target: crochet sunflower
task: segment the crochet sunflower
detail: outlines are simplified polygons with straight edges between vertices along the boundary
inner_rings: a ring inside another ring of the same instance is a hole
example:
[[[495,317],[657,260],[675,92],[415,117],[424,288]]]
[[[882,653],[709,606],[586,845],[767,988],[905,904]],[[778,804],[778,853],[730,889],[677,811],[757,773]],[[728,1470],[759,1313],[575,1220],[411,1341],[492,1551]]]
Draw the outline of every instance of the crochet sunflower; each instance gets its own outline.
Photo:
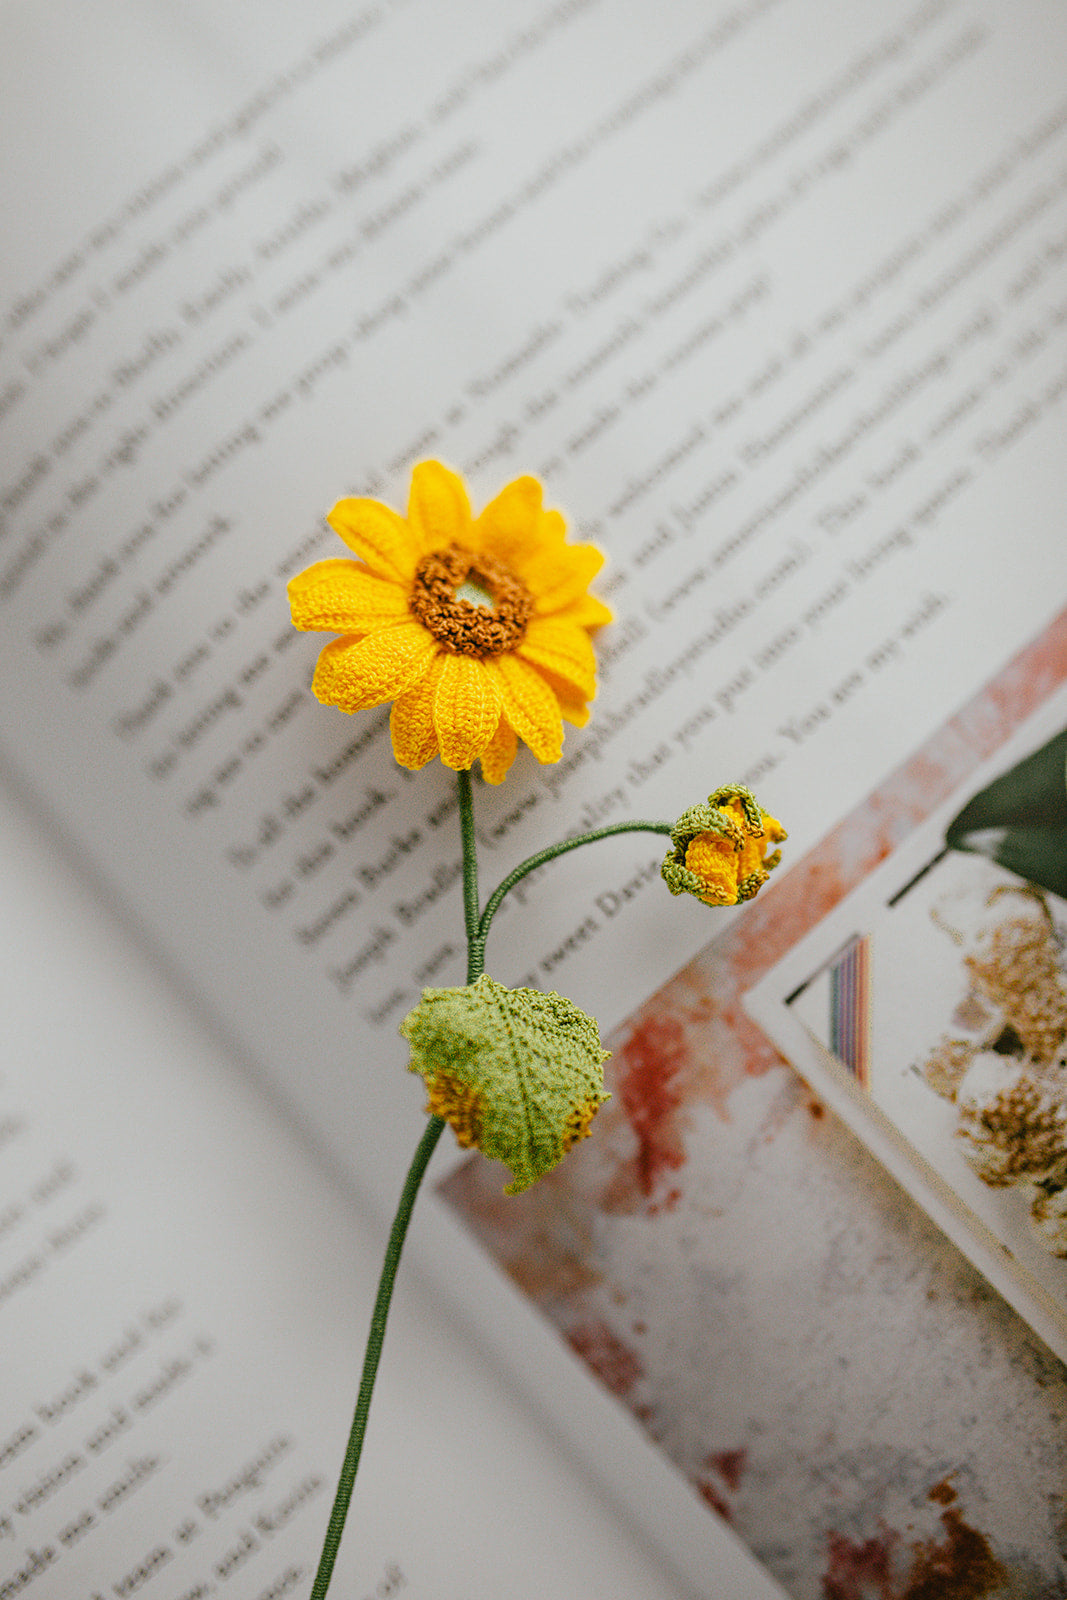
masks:
[[[475,519],[462,479],[437,461],[427,461],[414,468],[406,518],[371,498],[344,498],[326,519],[357,558],[321,560],[293,579],[287,588],[296,628],[339,633],[319,655],[312,686],[319,701],[353,713],[393,701],[390,726],[395,759],[415,771],[439,755],[444,765],[461,772],[480,759],[485,781],[498,785],[509,771],[521,738],[541,763],[557,762],[562,752],[563,720],[582,727],[596,689],[596,665],[590,634],[611,619],[611,611],[587,591],[604,558],[593,545],[568,543],[562,515],[543,508],[541,484],[527,475],[508,484]]]

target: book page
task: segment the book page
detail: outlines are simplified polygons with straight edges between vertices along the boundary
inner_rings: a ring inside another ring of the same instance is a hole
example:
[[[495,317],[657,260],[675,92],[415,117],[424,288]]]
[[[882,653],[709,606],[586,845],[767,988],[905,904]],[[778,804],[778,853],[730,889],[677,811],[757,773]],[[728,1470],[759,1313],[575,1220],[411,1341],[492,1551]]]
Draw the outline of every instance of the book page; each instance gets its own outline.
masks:
[[[1064,12],[1048,0],[927,0],[888,16],[873,0],[765,0],[628,7],[624,21],[597,0],[482,4],[250,5],[56,4],[46,14],[17,0],[0,11],[4,211],[20,222],[6,254],[0,361],[0,692],[9,754],[170,961],[355,1174],[381,1214],[420,1131],[422,1099],[395,1028],[424,985],[462,981],[455,781],[437,766],[408,778],[391,759],[385,709],[352,719],[317,707],[307,688],[321,639],[288,628],[284,582],[338,546],[321,515],[341,495],[368,492],[403,509],[411,464],[434,455],[464,471],[477,507],[520,472],[536,471],[577,537],[598,540],[609,556],[601,589],[618,618],[599,638],[602,690],[587,730],[569,730],[561,763],[544,769],[523,754],[504,788],[476,793],[484,885],[566,830],[637,816],[672,817],[726,779],[750,782],[803,850],[1062,606],[1065,187]],[[609,1028],[709,939],[707,909],[666,897],[649,843],[627,838],[569,858],[510,896],[488,953],[494,977],[562,990]]]
[[[567,829],[642,814],[672,816],[725,778],[750,781],[803,845],[868,788],[870,770],[900,755],[1054,610],[1061,547],[1064,135],[1058,7],[939,0],[887,21],[879,5],[835,4],[815,23],[796,2],[630,9],[626,28],[591,0],[508,13],[417,5],[296,8],[167,11],[144,4],[4,10],[4,205],[20,226],[5,264],[0,531],[4,731],[15,758],[211,1002],[346,1146],[358,1133],[351,1083],[365,1108],[415,1104],[394,1030],[422,986],[461,974],[454,781],[437,766],[413,780],[392,763],[385,710],[355,718],[317,709],[306,687],[321,638],[291,632],[283,592],[288,575],[341,546],[320,519],[337,495],[365,490],[403,507],[411,462],[438,454],[466,472],[476,504],[531,467],[580,535],[603,543],[616,624],[602,635],[603,692],[590,728],[571,732],[557,767],[522,759],[504,788],[477,796],[485,878]],[[705,912],[664,899],[647,842],[605,845],[513,896],[489,955],[497,977],[564,989],[611,1024],[634,1002],[630,970],[650,989],[708,936]],[[393,1117],[359,1159],[376,1190],[406,1151],[410,1127]],[[56,115],[35,116],[42,83]]]
[[[1054,1132],[1049,1157],[1027,1145],[1027,1118],[1008,1119],[997,1100],[1018,1077],[1017,1098],[1036,1093],[1021,1067],[1048,1073],[1062,1049],[1067,993],[1063,980],[1064,838],[1067,798],[1063,751],[1067,693],[1061,681],[1025,719],[1007,713],[1012,684],[993,682],[984,690],[984,727],[1003,735],[994,752],[875,865],[870,859],[869,824],[861,814],[845,821],[839,838],[822,846],[824,859],[846,839],[851,869],[836,876],[841,898],[745,996],[745,1006],[772,1038],[1063,1361],[1067,1359],[1067,1239],[1055,1179],[1048,1176],[1062,1139]],[[1050,847],[1058,876],[1042,871],[1041,859],[999,854],[1009,826],[990,827],[965,849],[954,845],[951,825],[963,802],[996,782],[1015,840]],[[866,815],[883,811],[917,773],[894,774],[893,796],[875,795]],[[1028,772],[1048,750],[1051,786],[1042,792]],[[1057,1112],[1051,1075],[1048,1120],[1058,1130]],[[1059,667],[1067,671],[1060,621]],[[1022,1026],[1026,1050],[1012,1030]]]
[[[354,1217],[350,1198],[199,1028],[121,933],[102,923],[98,904],[4,796],[0,814],[6,912],[0,972],[6,1043],[0,1083],[0,1308],[5,1378],[0,1406],[0,1591],[32,1597],[275,1600],[309,1592],[348,1431],[382,1241]],[[355,1497],[334,1580],[337,1594],[356,1597],[473,1596],[615,1596],[630,1589],[664,1600],[708,1591],[647,1547],[592,1487],[567,1451],[407,1270],[401,1276]],[[740,1550],[708,1529],[689,1536],[689,1558],[752,1595],[778,1593]]]
[[[995,1062],[973,1055],[978,1082],[932,1073],[994,1038],[1009,1087],[1019,1066],[1022,1026],[1035,1068],[1063,1038],[1062,884],[1067,610],[787,871],[777,873],[745,911],[610,1037],[613,1098],[599,1114],[597,1134],[517,1201],[502,1198],[489,1166],[473,1157],[447,1181],[450,1198],[471,1227],[612,1393],[794,1596],[945,1593],[989,1581],[1006,1593],[1053,1594],[1064,1569],[1060,1502],[1065,1463],[1067,1263],[1048,1249],[1062,1244],[1062,1193],[1041,1164],[1063,1148],[1054,1092],[1039,1117],[986,1103],[994,1177],[1023,1180],[986,1188],[963,1155],[980,1144],[977,1094]],[[984,922],[995,946],[968,935]]]

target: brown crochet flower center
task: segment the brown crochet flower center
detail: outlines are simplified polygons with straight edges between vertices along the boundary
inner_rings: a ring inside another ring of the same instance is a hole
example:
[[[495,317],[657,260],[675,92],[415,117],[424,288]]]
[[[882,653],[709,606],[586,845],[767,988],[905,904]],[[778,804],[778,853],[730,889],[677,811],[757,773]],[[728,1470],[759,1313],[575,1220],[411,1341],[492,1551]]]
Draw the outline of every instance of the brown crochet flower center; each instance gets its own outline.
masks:
[[[459,545],[454,544],[423,557],[417,565],[409,601],[410,611],[449,652],[483,658],[512,650],[522,640],[534,608],[533,596],[503,563],[483,554],[477,555]],[[482,590],[493,603],[489,607],[456,595],[463,584]]]

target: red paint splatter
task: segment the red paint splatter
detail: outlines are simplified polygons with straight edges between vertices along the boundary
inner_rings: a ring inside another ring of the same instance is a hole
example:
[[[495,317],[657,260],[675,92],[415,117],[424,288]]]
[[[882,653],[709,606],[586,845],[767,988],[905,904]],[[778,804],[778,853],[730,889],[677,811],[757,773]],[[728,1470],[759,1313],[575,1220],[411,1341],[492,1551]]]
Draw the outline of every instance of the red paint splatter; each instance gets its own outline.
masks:
[[[678,1115],[685,1097],[685,1080],[688,1057],[684,1028],[675,1017],[662,1014],[642,1016],[615,1056],[614,1085],[639,1145],[634,1161],[638,1186],[645,1196],[651,1196],[659,1176],[684,1164],[685,1154]]]
[[[1064,610],[1041,638],[1021,652],[993,683],[985,686],[964,708],[798,863],[787,863],[789,870],[775,880],[748,906],[723,940],[715,941],[645,1008],[683,1004],[687,995],[713,995],[715,1019],[747,1076],[759,1076],[783,1059],[744,1012],[740,997],[821,918],[828,914],[857,883],[880,863],[1009,736],[1020,720],[1067,677],[1067,614]],[[702,1098],[709,1098],[707,1084],[701,1083]]]
[[[715,1470],[733,1493],[737,1492],[745,1469],[747,1465],[748,1453],[746,1448],[741,1447],[710,1454],[706,1459],[706,1464]]]
[[[572,1348],[596,1374],[611,1392],[620,1398],[625,1398],[634,1385],[644,1376],[644,1369],[637,1355],[602,1321],[576,1326],[567,1332],[567,1339]]]
[[[884,1528],[880,1533],[860,1542],[853,1541],[843,1534],[832,1532],[828,1535],[828,1564],[822,1580],[823,1600],[894,1600],[892,1587],[893,1551],[899,1537],[892,1529]]]
[[[723,1023],[735,1041],[734,1050],[740,1049],[745,1076],[760,1077],[773,1068],[788,1064],[785,1058],[743,1009],[743,1004],[737,991],[741,987],[746,989],[766,970],[767,962],[761,959],[758,971],[747,971],[741,966],[730,982],[734,993],[728,1001],[724,994],[721,1014]]]
[[[957,1510],[951,1509],[942,1513],[941,1521],[945,1531],[945,1539],[912,1546],[916,1556],[901,1600],[979,1600],[1006,1582],[1007,1574],[995,1557],[985,1536],[965,1523]]]
[[[822,1580],[823,1600],[981,1600],[1002,1586],[1009,1576],[995,1557],[985,1536],[965,1522],[957,1509],[947,1509],[940,1516],[944,1534],[905,1545],[898,1531],[882,1526],[879,1533],[859,1542],[835,1531],[828,1535],[828,1564]],[[944,1504],[945,1494],[954,1499],[955,1493],[946,1480],[931,1492],[931,1498]]]
[[[712,1453],[705,1457],[704,1465],[713,1471],[731,1493],[737,1493],[747,1462],[747,1450],[742,1447]],[[706,1476],[697,1476],[694,1481],[699,1493],[715,1511],[727,1521],[732,1521],[732,1508],[718,1484]]]
[[[707,1480],[698,1477],[695,1481],[698,1491],[709,1506],[727,1522],[731,1521],[732,1516],[731,1509],[717,1488]]]

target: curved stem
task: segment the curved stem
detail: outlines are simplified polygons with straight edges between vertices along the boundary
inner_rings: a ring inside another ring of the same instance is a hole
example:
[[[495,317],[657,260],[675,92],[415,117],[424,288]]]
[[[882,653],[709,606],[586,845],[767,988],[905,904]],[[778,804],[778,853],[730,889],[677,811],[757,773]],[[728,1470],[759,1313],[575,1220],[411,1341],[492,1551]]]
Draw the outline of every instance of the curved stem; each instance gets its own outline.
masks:
[[[431,1115],[409,1168],[388,1240],[367,1339],[362,1376],[349,1439],[310,1600],[325,1600],[350,1504],[368,1420],[370,1405],[384,1339],[387,1319],[403,1244],[423,1175],[445,1125],[444,1120]],[[473,983],[484,968],[484,938],[480,938],[476,845],[470,772],[458,772],[460,822],[463,851],[464,918],[468,945],[468,983]]]
[[[385,1334],[386,1322],[403,1244],[421,1180],[444,1126],[443,1119],[432,1117],[427,1124],[408,1171],[388,1241],[368,1335],[361,1382],[348,1443],[320,1560],[309,1600],[324,1600],[332,1573],[352,1493],[366,1429],[372,1394]]]
[[[546,848],[529,857],[507,875],[490,896],[477,926],[476,936],[480,965],[484,965],[484,949],[492,919],[506,895],[517,883],[537,868],[570,851],[605,838],[628,832],[648,832],[669,837],[673,826],[671,822],[657,822],[641,820],[611,824],[571,838]]]

